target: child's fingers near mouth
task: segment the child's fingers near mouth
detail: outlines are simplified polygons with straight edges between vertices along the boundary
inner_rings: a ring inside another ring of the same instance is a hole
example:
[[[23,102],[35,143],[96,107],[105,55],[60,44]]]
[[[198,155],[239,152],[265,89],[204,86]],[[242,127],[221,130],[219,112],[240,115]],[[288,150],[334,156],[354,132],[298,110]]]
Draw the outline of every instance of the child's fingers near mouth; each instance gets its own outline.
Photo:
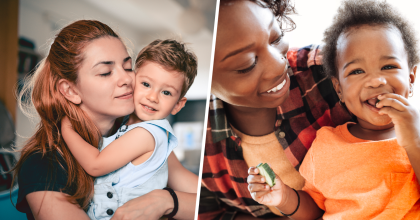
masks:
[[[403,104],[405,105],[409,105],[408,99],[398,94],[392,93],[386,93],[388,94],[379,95],[378,98],[379,101],[377,102],[377,106],[379,109],[379,103],[383,102],[382,101],[382,100],[387,99],[394,99],[399,101]]]
[[[402,102],[399,100],[395,98],[383,98],[376,104],[376,108],[382,109],[379,111],[380,113],[384,111],[381,111],[381,110],[387,107],[389,107],[401,112],[406,110],[407,109],[407,105],[406,105]]]

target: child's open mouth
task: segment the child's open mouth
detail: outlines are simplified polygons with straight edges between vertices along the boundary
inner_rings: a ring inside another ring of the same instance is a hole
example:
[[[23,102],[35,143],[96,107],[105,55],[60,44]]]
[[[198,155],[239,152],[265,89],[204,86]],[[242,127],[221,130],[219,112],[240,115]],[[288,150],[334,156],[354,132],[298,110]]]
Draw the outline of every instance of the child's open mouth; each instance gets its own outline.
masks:
[[[146,105],[142,105],[144,104],[141,105],[147,110],[151,112],[153,112],[157,111],[157,110]]]
[[[377,97],[373,98],[372,98],[365,101],[367,104],[372,106],[376,108],[376,104],[380,101]]]

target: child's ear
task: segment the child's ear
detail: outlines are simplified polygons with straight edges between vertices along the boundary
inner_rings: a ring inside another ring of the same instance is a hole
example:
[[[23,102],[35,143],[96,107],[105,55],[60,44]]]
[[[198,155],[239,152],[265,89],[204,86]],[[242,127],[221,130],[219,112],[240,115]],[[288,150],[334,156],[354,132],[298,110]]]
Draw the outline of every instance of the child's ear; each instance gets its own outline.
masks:
[[[188,99],[184,97],[180,99],[174,107],[172,111],[171,112],[172,115],[174,115],[178,113],[185,105],[187,100]]]
[[[58,83],[58,88],[60,92],[66,99],[75,104],[81,104],[81,98],[77,92],[77,91],[73,84],[68,81],[64,79],[60,79]]]
[[[333,86],[341,102],[344,103],[344,101],[342,101],[342,91],[341,86],[338,79],[339,78],[333,77],[330,79],[332,80]]]

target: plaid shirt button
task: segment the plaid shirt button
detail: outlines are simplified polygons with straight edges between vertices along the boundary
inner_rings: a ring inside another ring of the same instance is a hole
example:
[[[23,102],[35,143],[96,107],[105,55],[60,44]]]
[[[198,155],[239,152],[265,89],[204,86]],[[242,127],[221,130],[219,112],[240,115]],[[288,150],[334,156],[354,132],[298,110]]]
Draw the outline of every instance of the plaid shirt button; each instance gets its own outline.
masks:
[[[279,132],[279,136],[280,138],[284,138],[285,137],[285,133],[283,132]]]

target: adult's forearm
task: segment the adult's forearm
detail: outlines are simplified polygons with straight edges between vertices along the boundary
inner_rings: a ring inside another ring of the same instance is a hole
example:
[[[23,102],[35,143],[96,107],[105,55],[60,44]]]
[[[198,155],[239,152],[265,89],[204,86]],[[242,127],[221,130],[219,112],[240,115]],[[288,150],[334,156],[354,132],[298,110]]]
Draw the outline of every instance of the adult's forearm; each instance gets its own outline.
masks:
[[[197,194],[195,193],[190,193],[175,191],[176,194],[178,198],[178,203],[179,205],[177,214],[173,217],[176,219],[181,219],[179,220],[186,219],[194,219],[196,204]],[[172,213],[173,208],[169,209]]]
[[[322,217],[323,213],[323,210],[321,210],[310,196],[309,194],[304,191],[299,190],[297,191],[299,195],[299,200],[298,202],[298,197],[294,191],[290,189],[288,192],[289,194],[287,204],[281,207],[278,207],[282,212],[286,214],[290,214],[294,212],[296,210],[296,211],[290,218],[298,220],[311,220],[316,219]],[[296,209],[297,207],[298,207],[297,211]]]

